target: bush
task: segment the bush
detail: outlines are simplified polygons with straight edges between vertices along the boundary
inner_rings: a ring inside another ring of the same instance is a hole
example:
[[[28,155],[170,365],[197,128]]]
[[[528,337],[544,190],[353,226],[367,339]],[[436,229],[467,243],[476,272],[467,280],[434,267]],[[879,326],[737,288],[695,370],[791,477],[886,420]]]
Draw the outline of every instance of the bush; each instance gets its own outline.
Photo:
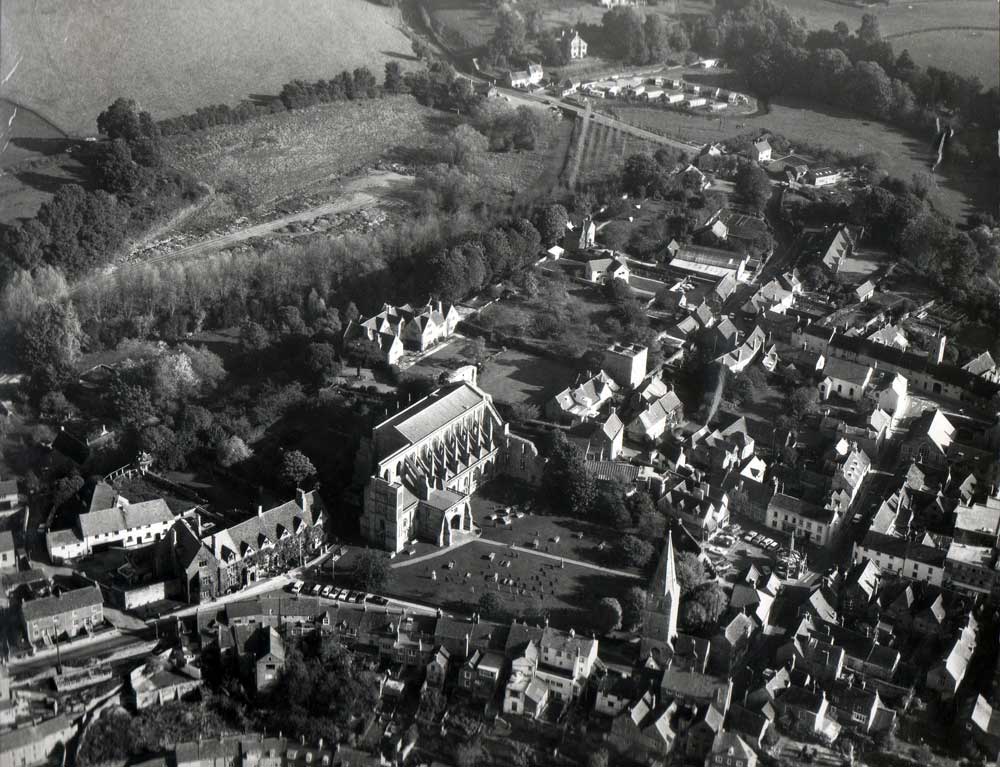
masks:
[[[625,535],[622,539],[620,546],[620,552],[622,560],[626,565],[639,568],[644,568],[650,561],[655,553],[654,547],[648,542],[633,535]]]

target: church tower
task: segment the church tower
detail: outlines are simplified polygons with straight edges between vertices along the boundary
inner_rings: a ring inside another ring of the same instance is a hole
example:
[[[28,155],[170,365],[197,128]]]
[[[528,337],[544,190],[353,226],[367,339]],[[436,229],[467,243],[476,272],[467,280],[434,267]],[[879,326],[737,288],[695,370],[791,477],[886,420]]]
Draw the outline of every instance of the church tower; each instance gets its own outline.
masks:
[[[671,645],[677,634],[677,623],[680,598],[680,587],[677,578],[671,532],[668,532],[666,544],[662,552],[649,587],[646,607],[643,612],[643,626],[642,633],[644,638]]]

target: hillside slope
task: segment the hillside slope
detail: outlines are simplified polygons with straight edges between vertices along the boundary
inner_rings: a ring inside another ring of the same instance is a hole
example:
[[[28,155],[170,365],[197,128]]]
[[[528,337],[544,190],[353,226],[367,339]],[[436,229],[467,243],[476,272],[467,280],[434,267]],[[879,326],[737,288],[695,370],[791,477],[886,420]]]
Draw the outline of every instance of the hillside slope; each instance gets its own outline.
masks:
[[[32,108],[65,131],[76,134],[94,134],[96,115],[117,96],[133,96],[157,117],[171,116],[214,103],[235,103],[254,94],[275,94],[283,83],[293,78],[314,79],[330,77],[345,69],[368,64],[380,79],[384,62],[391,57],[410,58],[411,48],[396,10],[360,0],[130,0],[4,0],[0,20],[0,76],[9,78],[0,87],[0,96]]]

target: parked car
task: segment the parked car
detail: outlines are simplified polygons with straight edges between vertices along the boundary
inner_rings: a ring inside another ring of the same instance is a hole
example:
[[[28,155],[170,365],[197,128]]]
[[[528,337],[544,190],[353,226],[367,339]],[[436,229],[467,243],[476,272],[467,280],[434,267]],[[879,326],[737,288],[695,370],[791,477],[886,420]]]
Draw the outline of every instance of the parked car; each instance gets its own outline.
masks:
[[[289,589],[292,594],[298,594],[302,591],[304,584],[301,580],[294,580],[290,585]]]
[[[372,596],[366,594],[362,592],[358,592],[356,596],[353,601],[358,604],[365,602],[367,597]]]
[[[744,542],[749,543],[753,543],[755,538],[755,534],[751,532],[747,532],[742,535],[741,538]]]
[[[384,597],[376,595],[372,595],[367,598],[366,602],[379,606],[384,606],[388,605],[388,600]]]
[[[333,586],[328,584],[324,586],[321,590],[321,595],[324,597],[329,597],[333,591]]]

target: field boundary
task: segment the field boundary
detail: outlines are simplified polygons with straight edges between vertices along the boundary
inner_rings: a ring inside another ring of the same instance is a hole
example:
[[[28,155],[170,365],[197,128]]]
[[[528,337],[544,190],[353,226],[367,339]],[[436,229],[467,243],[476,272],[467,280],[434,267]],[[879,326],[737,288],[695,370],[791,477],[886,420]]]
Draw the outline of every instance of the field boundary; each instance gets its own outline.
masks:
[[[993,32],[1000,31],[1000,27],[996,26],[937,26],[917,30],[913,30],[884,35],[882,39],[889,40],[903,38],[923,34],[946,31],[986,31]]]
[[[589,131],[589,115],[591,111],[588,104],[587,111],[578,119],[582,120],[582,126],[577,137],[577,144],[569,174],[567,177],[567,187],[571,190],[575,189],[581,163],[587,135]]]

